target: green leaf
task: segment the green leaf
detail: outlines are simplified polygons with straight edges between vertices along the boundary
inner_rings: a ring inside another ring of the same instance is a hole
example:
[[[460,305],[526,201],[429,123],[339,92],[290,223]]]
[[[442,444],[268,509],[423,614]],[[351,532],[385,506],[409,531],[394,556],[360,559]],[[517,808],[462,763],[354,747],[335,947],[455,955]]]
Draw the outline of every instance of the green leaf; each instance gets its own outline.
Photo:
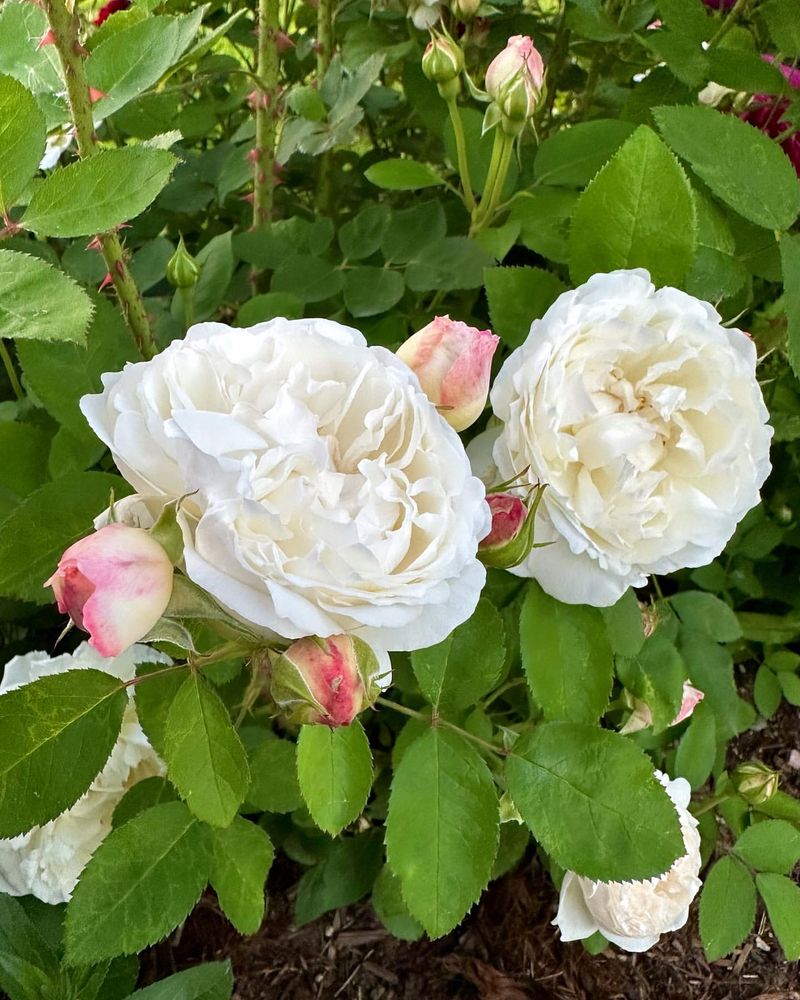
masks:
[[[544,723],[518,739],[507,762],[506,774],[509,792],[533,835],[561,867],[598,881],[623,881],[649,878],[667,872],[676,858],[685,852],[677,814],[662,785],[655,779],[651,760],[626,737],[588,725],[565,722]]]
[[[751,931],[755,917],[756,907],[756,893],[753,881],[745,867],[733,857],[727,855],[716,862],[706,877],[700,898],[699,911],[699,930],[707,961],[713,961],[724,956],[740,945]]]
[[[704,703],[714,712],[718,742],[726,740],[746,729],[755,721],[755,713],[752,707],[738,695],[734,678],[732,657],[728,651],[704,634],[682,627],[679,636],[679,650],[693,684],[705,693]]]
[[[630,587],[615,604],[600,610],[606,623],[607,634],[615,656],[626,657],[634,657],[640,652],[645,640],[644,628],[641,610],[634,590]]]
[[[800,376],[800,235],[783,236],[779,244],[784,288],[783,302],[787,320],[787,341],[788,357],[795,375]]]
[[[389,864],[401,882],[403,895],[409,910],[431,937],[438,937],[453,929],[470,909],[488,883],[497,849],[499,819],[497,797],[491,774],[481,756],[463,737],[446,729],[432,728],[405,751],[393,780],[386,827],[386,847]]]
[[[93,308],[90,298],[72,279],[40,258],[0,248],[0,337],[44,341],[73,341],[81,345],[85,343],[87,328],[92,317]]]
[[[0,423],[0,516],[5,516],[23,499],[41,485],[48,477],[47,454],[50,443],[49,435],[42,429],[32,424],[7,421]]]
[[[389,208],[381,203],[367,205],[352,219],[342,225],[338,233],[338,242],[344,258],[349,261],[367,259],[380,248],[381,242],[388,227],[391,215]]]
[[[299,298],[291,293],[281,292],[269,292],[261,295],[257,295],[243,303],[237,314],[235,323],[236,327],[248,327],[278,317],[283,317],[289,319],[300,319],[303,315],[303,304]]]
[[[520,242],[526,247],[554,262],[565,263],[570,260],[569,232],[571,217],[579,197],[575,191],[549,187],[540,187],[524,193],[511,206],[510,218],[520,223]]]
[[[295,744],[287,740],[279,739],[270,732],[268,738],[256,748],[250,759],[251,784],[246,796],[247,800],[261,810],[277,813],[286,813],[294,811],[302,805],[302,798],[298,782]]]
[[[393,212],[385,233],[381,242],[381,252],[388,263],[404,263],[414,258],[424,246],[442,239],[446,233],[446,221],[442,205],[435,201],[418,204],[407,209]]]
[[[400,272],[378,267],[363,266],[350,269],[344,273],[344,301],[349,312],[355,317],[373,316],[387,311],[402,298],[405,287],[403,276]]]
[[[117,739],[127,701],[127,694],[118,678],[94,669],[81,669],[42,678],[0,696],[0,837],[13,837],[53,819],[76,802],[103,768]]]
[[[765,19],[771,36],[778,50],[785,57],[800,57],[800,24],[797,17],[797,9],[793,0],[771,0],[759,7],[759,15]]]
[[[0,76],[0,215],[7,214],[14,205],[36,171],[44,151],[46,132],[45,119],[33,95],[13,77]]]
[[[691,294],[710,301],[735,295],[747,281],[748,273],[744,265],[737,255],[736,241],[724,213],[715,202],[695,191],[694,196],[697,215],[698,232],[695,258],[685,282],[685,289]]]
[[[383,847],[381,831],[373,829],[357,836],[341,839],[333,843],[322,861],[306,872],[300,880],[295,906],[295,922],[300,926],[314,920],[330,910],[349,905],[364,897],[371,889],[383,862]]]
[[[47,18],[42,8],[22,3],[4,3],[0,9],[0,72],[16,78],[35,94],[53,95],[63,88],[58,55],[54,46],[37,47],[34,43],[43,36],[48,27]],[[66,120],[66,111],[62,116],[54,115],[55,119]]]
[[[421,690],[430,703],[446,712],[458,712],[474,704],[498,682],[505,660],[505,632],[503,620],[489,600],[481,598],[473,615],[442,642],[434,646],[414,651],[411,655],[412,666]]]
[[[694,203],[688,181],[679,163],[649,127],[640,126],[590,184],[578,202],[572,217],[570,273],[575,283],[584,281],[594,273],[622,268],[645,267],[656,284],[679,284],[690,267],[694,253],[696,228]]]
[[[149,741],[160,756],[164,757],[166,740],[168,714],[175,697],[185,682],[186,674],[180,671],[174,671],[150,678],[137,684],[134,689],[134,697],[138,719]],[[164,662],[144,662],[136,665],[137,678],[164,670]]]
[[[800,858],[800,830],[785,820],[773,819],[757,823],[747,828],[735,843],[734,852],[738,857],[751,867],[761,871],[783,874],[790,874]]]
[[[672,642],[662,632],[657,632],[645,640],[638,655],[630,661],[617,660],[617,674],[627,689],[648,704],[652,712],[654,732],[659,732],[668,727],[678,713],[682,702],[683,684],[686,677],[686,668],[682,658]]]
[[[194,290],[194,306],[197,321],[201,321],[212,316],[222,302],[232,278],[234,269],[234,258],[232,248],[232,231],[214,236],[199,252],[196,259],[200,269],[200,276]]]
[[[230,1000],[234,985],[230,961],[203,964],[180,972],[132,994],[127,1000]]]
[[[210,863],[209,833],[181,802],[159,805],[140,814],[108,835],[85,868],[67,908],[65,923],[65,940],[68,961],[72,964],[91,963],[122,954],[132,954],[160,940],[183,920],[196,903],[208,879]]]
[[[681,738],[677,748],[674,774],[687,779],[693,790],[701,787],[709,777],[713,768],[717,751],[715,718],[709,707],[701,703],[694,710],[688,728]]]
[[[20,901],[2,893],[0,897],[0,987],[14,1000],[38,1000],[49,986],[51,991],[60,978],[60,963],[56,954]]]
[[[527,338],[532,321],[542,316],[559,295],[566,289],[563,283],[553,273],[534,267],[493,267],[484,270],[484,281],[493,330],[511,347],[519,346]]]
[[[446,237],[428,244],[416,253],[406,268],[406,283],[411,290],[419,292],[435,290],[446,291],[477,288],[483,284],[483,270],[493,264],[492,258],[473,240],[467,237]]]
[[[635,126],[630,122],[612,119],[599,119],[580,123],[570,128],[563,129],[544,140],[539,148],[534,164],[534,175],[540,184],[546,183],[551,185],[581,188],[588,184],[601,168],[630,136]]]
[[[778,678],[784,697],[791,705],[800,706],[800,677],[796,674],[785,672],[781,672]]]
[[[152,202],[167,182],[177,161],[169,151],[140,146],[102,150],[88,159],[75,162],[52,173],[37,188],[21,221],[24,227],[32,230],[39,236],[81,236],[109,230],[138,215]]]
[[[394,158],[382,161],[373,165],[366,170],[364,175],[370,182],[379,187],[391,190],[415,190],[444,184],[444,180],[430,167],[411,159]]]
[[[253,934],[260,928],[265,912],[265,882],[274,857],[274,851],[269,837],[263,828],[237,816],[229,827],[212,831],[213,856],[210,879],[224,913],[241,934]]]
[[[177,801],[178,797],[174,789],[165,778],[154,776],[137,782],[126,792],[114,810],[112,818],[112,827],[117,828],[146,810],[162,803]]]
[[[82,472],[68,475],[46,484],[28,496],[0,525],[0,594],[43,605],[52,602],[52,591],[44,588],[43,583],[54,571],[60,557],[68,546],[91,531],[94,517],[107,507],[111,490],[119,500],[131,492],[130,487],[118,476],[96,472]]]
[[[594,722],[602,715],[608,703],[613,680],[613,657],[604,619],[599,609],[584,605],[569,605],[558,601],[546,594],[535,581],[531,581],[527,590],[520,617],[521,650],[523,666],[533,697],[543,710],[545,719],[566,719],[575,722]]]
[[[300,790],[314,822],[333,837],[358,817],[364,809],[372,784],[372,758],[368,740],[360,722],[356,720],[347,727],[330,728],[323,725],[301,727],[297,745],[297,770]]]
[[[779,681],[775,674],[765,664],[761,664],[756,673],[753,694],[755,704],[760,714],[767,718],[771,718],[777,710],[782,699],[782,689]]]
[[[293,293],[302,303],[317,302],[335,296],[343,286],[343,272],[330,262],[314,256],[304,255],[289,255],[276,267],[271,284],[271,292]]]
[[[399,879],[394,875],[389,866],[385,865],[378,876],[373,887],[371,901],[377,916],[393,937],[402,940],[417,941],[424,933],[422,926],[409,912],[403,898]]]
[[[174,65],[191,43],[198,29],[204,12],[201,8],[184,17],[152,16],[116,32],[93,49],[86,64],[86,71],[91,86],[105,95],[93,107],[94,114],[100,118],[106,118],[159,81],[164,74]]]
[[[231,823],[246,795],[251,780],[246,753],[230,720],[227,709],[218,696],[197,673],[193,672],[184,682],[172,701],[167,718],[164,742],[164,752],[169,778],[194,814],[211,825],[225,827]]]
[[[136,355],[135,347],[118,310],[104,299],[97,299],[86,347],[64,342],[16,341],[17,352],[27,383],[52,417],[80,439],[96,440],[79,408],[79,400],[82,395],[101,391],[101,373],[120,370],[127,361],[134,360]]]
[[[693,107],[663,107],[655,110],[654,115],[663,136],[675,152],[687,162],[717,197],[751,222],[769,229],[786,229],[792,225],[800,211],[800,184],[791,163],[779,146],[755,128],[731,115],[724,115],[711,108],[697,106]]]
[[[756,884],[766,907],[772,927],[787,961],[797,961],[800,957],[800,888],[795,882],[783,875],[772,873],[761,873],[756,876]]]
[[[725,602],[711,594],[699,591],[684,591],[670,598],[671,605],[681,621],[685,626],[709,636],[719,643],[731,642],[741,637],[742,630],[734,612]]]

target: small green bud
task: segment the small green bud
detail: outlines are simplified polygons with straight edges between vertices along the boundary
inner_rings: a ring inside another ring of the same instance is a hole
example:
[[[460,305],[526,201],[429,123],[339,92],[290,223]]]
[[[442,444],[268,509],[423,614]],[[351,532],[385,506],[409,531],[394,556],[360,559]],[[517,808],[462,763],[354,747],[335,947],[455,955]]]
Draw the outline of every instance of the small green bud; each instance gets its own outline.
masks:
[[[751,761],[737,766],[731,775],[732,782],[739,795],[752,805],[762,805],[772,799],[779,787],[779,774],[764,764],[756,761]]]
[[[453,15],[456,19],[463,22],[467,22],[473,19],[477,13],[482,0],[451,0],[450,8]]]
[[[447,84],[458,79],[464,68],[464,55],[460,48],[453,40],[446,36],[435,36],[427,45],[422,58],[422,70],[427,79],[440,85]]]
[[[182,235],[176,250],[166,266],[166,278],[174,288],[190,288],[197,284],[200,274],[200,268],[196,261],[187,250]]]

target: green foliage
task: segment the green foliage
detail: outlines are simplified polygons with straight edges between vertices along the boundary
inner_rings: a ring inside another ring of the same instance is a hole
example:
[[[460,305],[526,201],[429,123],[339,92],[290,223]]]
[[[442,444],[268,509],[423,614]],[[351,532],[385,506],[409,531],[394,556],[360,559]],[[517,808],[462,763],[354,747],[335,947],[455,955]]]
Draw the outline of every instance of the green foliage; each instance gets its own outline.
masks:
[[[549,722],[517,740],[507,761],[506,774],[509,790],[530,831],[560,866],[599,881],[621,881],[647,878],[664,873],[684,850],[675,809],[663,788],[653,776],[650,760],[625,738],[589,725],[569,722]]]
[[[295,906],[295,920],[298,925],[308,923],[330,910],[356,902],[370,892],[382,864],[382,842],[378,831],[373,830],[355,836],[338,840],[331,845],[320,862],[308,870],[300,880]]]
[[[233,989],[233,977],[230,963],[226,961],[204,964],[178,973],[133,994],[126,1000],[230,1000]]]
[[[14,206],[38,167],[45,146],[46,128],[44,117],[31,93],[12,77],[0,76],[0,214],[6,213]]]
[[[0,337],[45,341],[71,341],[84,345],[93,310],[90,299],[76,283],[42,259],[17,252],[0,249]]]
[[[756,875],[756,883],[759,893],[764,901],[773,929],[787,961],[797,961],[800,957],[800,887],[785,875],[767,872]]]
[[[598,271],[608,271],[620,268],[645,267],[656,284],[679,284],[689,269],[695,247],[695,211],[689,184],[678,162],[650,128],[641,125],[590,184],[577,204],[572,218],[570,272],[574,282],[580,283]]]
[[[462,737],[447,730],[432,728],[412,744],[403,756],[393,780],[386,831],[386,843],[389,865],[401,884],[403,898],[410,912],[432,938],[441,936],[456,926],[476,901],[489,880],[497,848],[498,826],[497,801],[490,772],[476,750]]]
[[[334,837],[361,814],[372,786],[372,759],[368,740],[361,724],[356,720],[350,726],[333,728],[322,725],[301,727],[297,745],[297,772],[301,794],[316,825]]]
[[[717,861],[706,877],[700,900],[700,933],[707,960],[713,961],[727,954],[739,945],[751,931],[755,917],[756,905],[756,893],[753,881],[746,868],[733,857],[727,856]]]
[[[565,288],[562,282],[550,272],[531,267],[497,267],[484,270],[484,281],[493,329],[511,347],[519,346],[528,337],[531,321],[541,316]]]
[[[250,773],[246,753],[221,700],[196,671],[192,672],[183,682],[173,699],[165,722],[164,753],[170,779],[195,816],[214,826],[228,827],[244,799],[250,784]]]
[[[247,800],[260,809],[270,812],[281,813],[294,811],[303,803],[297,776],[297,753],[295,744],[287,740],[279,739],[270,733],[267,737],[254,751],[250,757],[251,784],[247,793]]]
[[[266,878],[274,857],[274,851],[267,833],[258,825],[236,817],[228,828],[214,830],[212,836],[212,862],[209,881],[217,894],[220,905],[228,918],[241,934],[254,934],[262,923],[265,911],[264,888]]]
[[[102,769],[118,736],[127,699],[126,691],[115,677],[97,670],[87,669],[44,677],[0,696],[0,837],[12,837],[53,819],[76,801]]]
[[[182,802],[160,804],[145,811],[110,833],[95,853],[80,879],[67,909],[65,931],[67,957],[72,964],[90,963],[121,954],[132,954],[161,939],[183,920],[195,904],[208,880],[211,866],[211,832],[193,816]]]
[[[520,618],[521,651],[524,670],[533,696],[547,720],[560,719],[576,722],[596,722],[607,707],[612,684],[613,659],[604,619],[600,610],[583,605],[566,605],[551,598],[534,581],[528,587]]]
[[[390,159],[375,164],[365,171],[365,176],[370,182],[379,187],[391,190],[417,190],[428,187],[441,185],[444,181],[433,169],[426,165],[411,159]]]

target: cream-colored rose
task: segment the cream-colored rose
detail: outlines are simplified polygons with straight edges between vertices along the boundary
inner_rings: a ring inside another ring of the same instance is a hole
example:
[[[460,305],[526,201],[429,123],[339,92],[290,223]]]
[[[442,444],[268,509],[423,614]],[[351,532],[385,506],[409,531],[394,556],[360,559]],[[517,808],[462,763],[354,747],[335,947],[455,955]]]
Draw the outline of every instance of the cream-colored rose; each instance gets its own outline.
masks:
[[[489,430],[495,469],[483,474],[505,482],[527,471],[527,481],[547,483],[536,524],[536,541],[555,543],[533,551],[512,573],[536,578],[546,591],[563,602],[612,605],[629,586],[643,586],[649,574],[705,565],[721,552],[743,515],[759,502],[759,490],[770,470],[768,415],[756,377],[756,349],[750,338],[739,330],[724,328],[714,307],[672,287],[655,288],[644,270],[597,274],[582,286],[559,297],[542,319],[533,322],[528,340],[505,361],[489,397],[500,425]],[[488,441],[479,439],[473,450],[483,466]]]
[[[114,809],[129,788],[144,778],[164,774],[164,766],[150,745],[137,720],[131,687],[131,697],[125,712],[119,737],[105,766],[84,795],[69,809],[55,819],[24,834],[0,841],[0,891],[14,896],[33,895],[48,903],[57,904],[68,900],[81,873],[95,851],[110,830]],[[170,662],[169,658],[143,645],[134,645],[114,659],[104,658],[85,641],[72,653],[51,658],[41,651],[15,657],[7,663],[0,684],[0,695],[42,677],[73,670],[90,668],[103,671],[124,680],[132,679],[137,662]]]
[[[629,882],[596,882],[567,871],[562,882],[558,912],[554,921],[564,941],[581,940],[599,931],[606,939],[628,952],[643,952],[655,945],[661,934],[679,929],[687,922],[690,904],[701,887],[699,875],[701,865],[700,844],[697,822],[689,812],[690,786],[684,778],[671,779],[657,770],[656,775],[673,802],[678,813],[686,851],[661,878]]]
[[[383,348],[368,347],[358,331],[324,320],[276,321],[236,330],[216,323],[200,324],[149,362],[129,365],[122,372],[104,376],[104,392],[82,399],[82,408],[94,430],[109,446],[122,473],[145,497],[135,506],[142,516],[153,508],[153,497],[186,497],[178,513],[184,534],[186,573],[234,615],[261,630],[291,639],[354,633],[377,651],[419,648],[438,643],[473,613],[486,575],[476,556],[478,543],[491,526],[483,485],[473,477],[461,441],[423,392],[413,371]]]

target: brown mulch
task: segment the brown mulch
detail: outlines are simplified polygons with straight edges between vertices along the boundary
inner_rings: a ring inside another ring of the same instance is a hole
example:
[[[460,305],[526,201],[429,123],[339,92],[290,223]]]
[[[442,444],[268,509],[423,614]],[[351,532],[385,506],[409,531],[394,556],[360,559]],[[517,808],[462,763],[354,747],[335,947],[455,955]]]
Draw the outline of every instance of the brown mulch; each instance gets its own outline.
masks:
[[[247,939],[236,934],[220,913],[212,893],[206,896],[178,936],[143,955],[142,967],[146,983],[207,959],[231,958],[236,976],[236,1000],[510,1000],[800,1000],[800,974],[797,963],[787,964],[761,912],[754,933],[735,954],[709,965],[704,958],[697,935],[696,914],[684,930],[666,936],[646,955],[628,955],[612,947],[600,956],[589,956],[580,943],[562,944],[551,924],[557,900],[549,879],[533,860],[491,886],[475,910],[456,931],[438,941],[402,942],[389,936],[367,905],[355,905],[296,930],[291,923],[292,901],[298,869],[281,860],[270,877],[268,917],[259,934]],[[744,734],[732,749],[732,759],[759,759],[782,771],[784,790],[800,795],[800,772],[789,762],[789,752],[799,744],[800,712],[785,703],[772,721],[759,731]]]

